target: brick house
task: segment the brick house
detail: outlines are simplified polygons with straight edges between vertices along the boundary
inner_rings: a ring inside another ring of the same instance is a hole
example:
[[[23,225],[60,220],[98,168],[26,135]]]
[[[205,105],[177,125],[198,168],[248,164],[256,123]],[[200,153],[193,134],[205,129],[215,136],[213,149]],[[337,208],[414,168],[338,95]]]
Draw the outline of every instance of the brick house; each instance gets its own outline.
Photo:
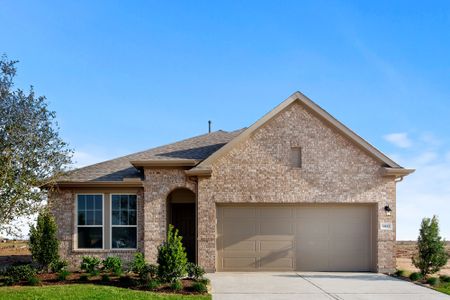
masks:
[[[157,246],[164,240],[168,224],[173,224],[180,231],[190,260],[196,262],[209,271],[265,271],[270,270],[391,272],[395,269],[396,183],[415,170],[403,168],[376,149],[302,94],[296,92],[250,127],[231,132],[221,130],[71,171],[58,181],[57,188],[49,193],[49,202],[59,225],[60,255],[76,266],[83,255],[95,255],[103,258],[114,254],[130,261],[135,251],[142,251],[149,262],[156,261]]]

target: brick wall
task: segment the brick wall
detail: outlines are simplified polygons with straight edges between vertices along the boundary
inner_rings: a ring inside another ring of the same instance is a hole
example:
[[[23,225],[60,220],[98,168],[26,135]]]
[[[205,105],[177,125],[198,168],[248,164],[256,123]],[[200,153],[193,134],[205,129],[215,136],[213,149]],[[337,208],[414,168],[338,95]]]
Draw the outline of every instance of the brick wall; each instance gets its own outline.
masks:
[[[379,272],[389,272],[395,269],[395,183],[393,179],[380,176],[380,164],[358,147],[330,127],[300,104],[294,103],[259,129],[249,138],[217,160],[212,167],[213,171],[211,178],[200,178],[198,185],[198,197],[199,263],[209,270],[215,270],[215,241],[216,233],[215,224],[211,220],[216,220],[216,203],[223,203],[376,203],[378,210],[378,221],[393,222],[394,231],[376,231],[377,248],[375,249],[377,262],[375,268]],[[294,169],[289,166],[291,147],[302,147],[302,169]],[[393,211],[391,216],[385,216],[384,205],[390,205]]]

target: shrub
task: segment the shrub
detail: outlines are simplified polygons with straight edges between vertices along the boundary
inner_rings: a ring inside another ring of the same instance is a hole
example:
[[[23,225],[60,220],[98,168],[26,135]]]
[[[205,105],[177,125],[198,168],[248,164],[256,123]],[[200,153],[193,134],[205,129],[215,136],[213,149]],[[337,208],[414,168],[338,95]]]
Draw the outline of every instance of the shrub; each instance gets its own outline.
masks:
[[[21,265],[17,266],[13,266],[8,268],[5,273],[5,276],[9,277],[15,283],[21,281],[29,281],[31,278],[36,276],[36,269],[35,269],[30,265]]]
[[[111,257],[107,257],[102,263],[103,265],[103,269],[107,271],[108,272],[112,273],[117,276],[121,275],[123,273],[122,266],[122,262],[120,258],[116,256],[109,256]]]
[[[53,216],[48,210],[44,210],[39,213],[37,220],[36,226],[32,225],[30,229],[30,238],[29,243],[32,256],[33,260],[37,262],[40,266],[48,271],[51,263],[59,259],[58,249],[59,245],[59,242],[57,238],[57,226]]]
[[[183,288],[182,282],[178,279],[174,281],[173,281],[170,286],[170,288],[174,291],[181,291]]]
[[[399,270],[401,269],[395,271],[397,272],[393,273],[397,276],[403,277],[405,275],[405,271],[403,270]]]
[[[202,283],[206,285],[208,285],[210,282],[211,281],[207,278],[203,277],[197,280],[197,281]]]
[[[89,279],[88,275],[84,274],[82,274],[81,276],[80,274],[79,280],[85,282],[89,280]]]
[[[427,283],[432,286],[436,286],[439,285],[440,281],[439,283],[439,278],[433,277],[431,277],[427,279]]]
[[[40,284],[41,283],[40,279],[36,276],[32,276],[34,277],[29,278],[27,282],[28,284],[28,285],[32,286],[36,286]]]
[[[207,287],[204,283],[200,282],[194,282],[191,287],[193,291],[197,292],[198,293],[206,293],[207,291]]]
[[[145,269],[146,265],[145,259],[143,254],[139,252],[135,254],[132,264],[132,271],[137,274],[140,274]]]
[[[173,282],[180,278],[186,274],[186,270],[187,258],[185,250],[182,243],[182,237],[178,235],[178,230],[174,229],[173,225],[169,225],[167,236],[167,240],[158,247],[158,256],[157,260],[158,264],[158,274],[160,278],[166,282]]]
[[[52,272],[57,273],[61,271],[66,269],[68,265],[68,262],[66,260],[62,260],[58,259],[58,260],[53,261],[50,265]]]
[[[100,259],[96,257],[90,256],[83,256],[82,258],[82,262],[80,266],[81,270],[82,270],[90,274],[91,276],[95,276],[99,274],[100,272],[99,267],[101,263]]]
[[[57,279],[60,281],[65,281],[70,274],[71,273],[67,270],[64,269],[60,270],[57,274]]]
[[[159,281],[155,279],[150,279],[152,280],[149,280],[147,284],[147,288],[150,290],[155,290],[160,286],[160,282]]]
[[[438,278],[440,278],[440,281],[447,283],[450,283],[450,276],[446,275],[442,275]]]
[[[436,273],[440,270],[442,266],[446,265],[448,259],[448,255],[445,250],[445,241],[439,236],[439,226],[437,217],[433,215],[433,219],[425,218],[422,220],[419,237],[418,238],[418,254],[412,258],[413,263],[420,271],[423,276]]]
[[[414,272],[410,274],[409,278],[413,281],[417,281],[423,278],[422,274],[417,272]]]
[[[108,274],[103,274],[101,280],[103,282],[109,282],[110,280],[110,278]]]
[[[195,264],[191,262],[188,262],[186,266],[186,270],[189,277],[197,280],[202,277],[205,273],[205,271],[202,267]]]
[[[11,286],[15,284],[16,283],[18,282],[14,281],[14,279],[10,277],[8,277],[4,280],[4,284],[7,286]]]

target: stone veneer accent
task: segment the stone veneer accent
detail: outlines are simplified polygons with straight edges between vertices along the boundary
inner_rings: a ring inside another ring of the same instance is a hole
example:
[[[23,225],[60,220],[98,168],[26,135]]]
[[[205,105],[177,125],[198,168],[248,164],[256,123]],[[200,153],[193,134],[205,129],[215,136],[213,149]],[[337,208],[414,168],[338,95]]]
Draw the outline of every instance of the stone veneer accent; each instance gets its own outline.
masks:
[[[186,177],[183,169],[170,168],[160,169],[145,169],[144,189],[138,189],[139,213],[138,219],[139,247],[149,262],[156,262],[157,246],[165,239],[167,222],[167,197],[175,188],[187,188],[197,194],[198,232],[198,263],[209,271],[216,271],[216,204],[232,203],[372,203],[376,209],[377,225],[374,232],[377,242],[375,253],[374,271],[383,272],[392,272],[395,268],[395,256],[396,186],[394,177],[381,177],[381,164],[352,142],[333,129],[302,105],[294,102],[246,139],[212,164],[212,177],[195,180]],[[104,258],[111,252],[126,259],[132,259],[133,251],[87,251],[80,252],[74,249],[74,205],[76,189],[63,189],[58,192],[50,194],[49,201],[52,205],[59,228],[58,234],[61,241],[61,256],[75,265],[79,264],[82,255],[94,255]],[[302,147],[302,169],[290,168],[290,147]],[[391,231],[379,231],[380,222],[392,222],[395,228]],[[384,205],[389,205],[393,210],[391,216],[385,216]],[[106,193],[112,190],[99,189]]]

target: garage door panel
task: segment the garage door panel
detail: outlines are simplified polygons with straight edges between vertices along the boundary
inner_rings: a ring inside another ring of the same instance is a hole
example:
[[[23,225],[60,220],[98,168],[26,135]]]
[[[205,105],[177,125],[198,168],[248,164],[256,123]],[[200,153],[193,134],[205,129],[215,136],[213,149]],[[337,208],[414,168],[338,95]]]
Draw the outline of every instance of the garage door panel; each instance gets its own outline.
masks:
[[[265,256],[258,261],[259,263],[259,268],[269,270],[269,269],[274,270],[293,270],[294,268],[294,259],[292,258],[281,258],[273,257],[269,256]]]
[[[290,241],[282,241],[284,240],[276,241],[266,241],[262,240],[264,241],[260,241],[260,251],[263,252],[282,251],[292,251],[294,247],[293,246],[293,241],[289,240]]]
[[[266,219],[262,222],[260,222],[260,235],[292,235],[294,234],[292,221],[288,220],[278,219],[272,219],[268,218],[270,219]]]
[[[256,258],[254,257],[247,257],[249,258],[241,257],[225,257],[227,258],[223,258],[222,262],[223,266],[223,269],[242,270],[256,269]]]
[[[225,237],[234,237],[232,238],[238,237],[242,239],[249,238],[253,237],[257,235],[257,225],[255,221],[250,220],[231,222],[228,220],[223,222],[222,231],[222,235]]]
[[[330,205],[260,206],[256,205],[251,207],[218,207],[218,236],[217,240],[218,252],[218,270],[226,271],[271,270],[327,271],[370,271],[372,266],[371,252],[372,226],[372,207],[359,205]]]
[[[225,246],[223,247],[223,251],[236,251],[241,252],[245,251],[250,252],[254,255],[256,251],[256,241],[242,241],[236,240],[233,242],[229,242],[231,241],[225,242]]]

